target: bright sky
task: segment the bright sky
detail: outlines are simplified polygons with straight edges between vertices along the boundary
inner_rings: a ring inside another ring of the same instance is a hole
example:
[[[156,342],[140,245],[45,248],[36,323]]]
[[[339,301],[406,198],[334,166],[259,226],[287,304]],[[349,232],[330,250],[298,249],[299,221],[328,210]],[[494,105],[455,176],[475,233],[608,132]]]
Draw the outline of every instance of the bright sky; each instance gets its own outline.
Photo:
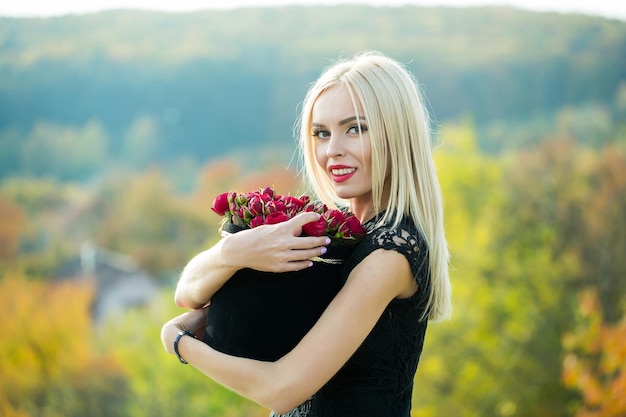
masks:
[[[270,6],[290,4],[324,5],[344,3],[356,3],[388,6],[409,4],[424,5],[474,6],[487,5],[504,5],[539,11],[554,11],[566,13],[582,13],[620,19],[626,21],[626,1],[622,0],[203,0],[48,0],[0,0],[0,16],[42,16],[59,15],[73,13],[86,13],[109,9],[148,9],[168,11],[188,11],[215,8],[231,8],[245,6]]]

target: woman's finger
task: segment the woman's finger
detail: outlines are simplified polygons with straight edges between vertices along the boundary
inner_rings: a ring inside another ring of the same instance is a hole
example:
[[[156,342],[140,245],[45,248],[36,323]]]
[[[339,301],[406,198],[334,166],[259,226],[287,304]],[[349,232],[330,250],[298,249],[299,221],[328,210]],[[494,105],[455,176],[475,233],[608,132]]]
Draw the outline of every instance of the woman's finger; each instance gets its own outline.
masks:
[[[307,260],[300,261],[296,261],[285,263],[280,270],[274,271],[279,273],[286,272],[292,272],[299,271],[305,269],[306,269],[312,266],[312,261],[307,259]]]
[[[290,228],[292,235],[299,238],[294,241],[292,249],[297,249],[297,250],[321,247],[330,244],[330,238],[326,236],[307,236],[301,237],[303,226],[309,223],[317,221],[320,217],[319,213],[309,212],[305,212],[297,215],[284,224]],[[320,254],[315,254],[314,257]]]
[[[328,236],[312,237],[314,236],[305,236],[303,237],[299,237],[296,239],[294,241],[292,249],[298,250],[298,252],[306,250],[311,249],[315,252],[313,255],[309,254],[306,254],[306,257],[318,256],[326,252],[321,250],[332,242]]]
[[[307,224],[319,220],[320,214],[313,212],[303,212],[305,213],[300,213],[291,219],[284,223],[285,227],[289,227],[294,233],[294,236],[299,236],[302,231],[302,227]]]

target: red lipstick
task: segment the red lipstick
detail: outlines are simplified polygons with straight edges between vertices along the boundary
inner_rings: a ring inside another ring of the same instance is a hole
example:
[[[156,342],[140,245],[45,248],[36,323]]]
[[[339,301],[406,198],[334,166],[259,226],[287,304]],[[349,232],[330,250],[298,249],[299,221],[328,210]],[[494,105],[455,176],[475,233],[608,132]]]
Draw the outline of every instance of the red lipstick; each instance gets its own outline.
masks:
[[[343,165],[331,165],[328,169],[331,177],[333,181],[338,183],[348,181],[356,172],[356,168]]]

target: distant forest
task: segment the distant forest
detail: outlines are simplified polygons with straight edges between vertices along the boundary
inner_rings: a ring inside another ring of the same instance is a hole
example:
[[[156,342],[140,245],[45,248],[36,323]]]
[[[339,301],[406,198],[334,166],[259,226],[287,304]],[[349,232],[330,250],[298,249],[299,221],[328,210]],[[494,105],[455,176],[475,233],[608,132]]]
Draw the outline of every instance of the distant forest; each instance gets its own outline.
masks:
[[[626,80],[626,23],[597,17],[532,12],[500,7],[458,8],[338,6],[333,7],[290,6],[174,14],[142,11],[118,11],[48,18],[0,18],[0,178],[16,175],[50,175],[63,179],[89,178],[116,162],[133,166],[190,161],[196,164],[236,153],[265,151],[279,158],[290,159],[294,149],[293,130],[299,104],[309,83],[332,61],[368,49],[376,49],[406,63],[416,76],[428,100],[435,127],[452,120],[471,119],[480,133],[480,147],[486,151],[498,151],[542,139],[541,123],[549,123],[561,109],[611,103]],[[526,138],[513,133],[523,124]],[[65,159],[63,168],[53,162],[55,157]]]

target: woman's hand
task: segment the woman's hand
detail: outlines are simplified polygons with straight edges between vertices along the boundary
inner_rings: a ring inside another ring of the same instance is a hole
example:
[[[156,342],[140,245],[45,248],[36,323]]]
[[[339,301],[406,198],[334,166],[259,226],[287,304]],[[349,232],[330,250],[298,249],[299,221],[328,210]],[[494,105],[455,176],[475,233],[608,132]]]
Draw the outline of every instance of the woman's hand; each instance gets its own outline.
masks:
[[[173,344],[176,337],[180,331],[185,330],[191,331],[193,333],[201,340],[204,332],[204,328],[207,316],[208,308],[199,308],[201,309],[192,310],[174,318],[163,325],[161,333],[162,342],[167,353],[174,354],[174,348]]]
[[[223,243],[222,252],[236,269],[249,268],[261,271],[272,272],[284,272],[305,269],[313,264],[309,259],[326,253],[326,245],[330,244],[330,238],[326,236],[316,237],[301,237],[302,229],[305,224],[318,220],[320,215],[316,213],[308,212],[300,214],[285,222],[271,225],[266,225],[251,229],[242,231],[229,236]]]

